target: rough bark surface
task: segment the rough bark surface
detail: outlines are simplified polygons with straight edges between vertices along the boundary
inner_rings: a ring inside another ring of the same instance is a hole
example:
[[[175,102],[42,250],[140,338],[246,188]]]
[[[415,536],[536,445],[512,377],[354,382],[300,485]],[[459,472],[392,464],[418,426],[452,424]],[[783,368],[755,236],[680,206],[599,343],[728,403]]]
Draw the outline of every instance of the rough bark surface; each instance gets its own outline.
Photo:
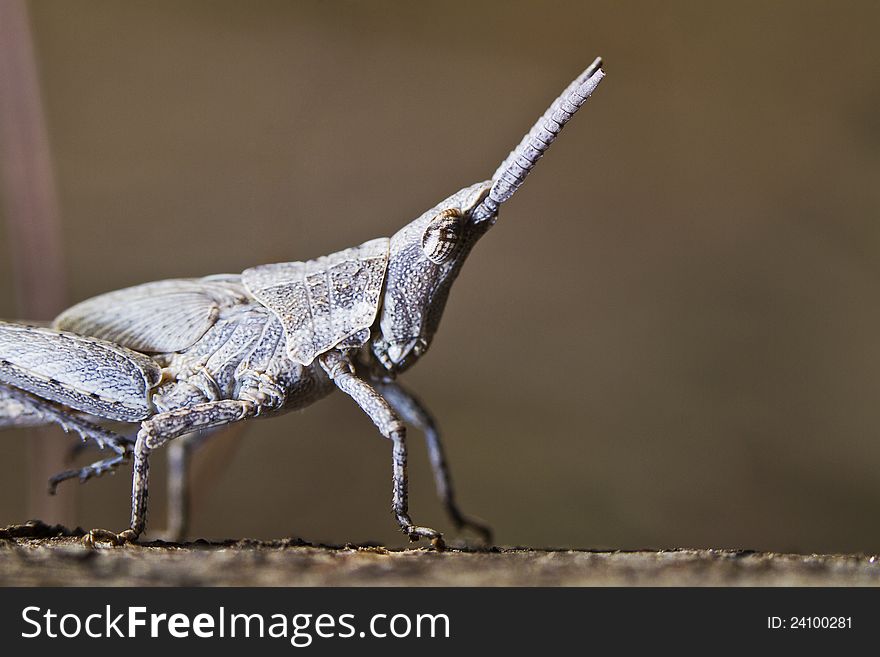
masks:
[[[391,550],[376,546],[329,546],[308,544],[296,538],[265,542],[246,539],[222,542],[165,543],[160,541],[117,547],[89,549],[81,544],[82,531],[31,523],[27,526],[0,530],[0,585],[7,586],[369,586],[680,586],[880,586],[880,559],[875,555],[807,555],[702,549],[618,551],[556,550],[526,548],[452,549],[439,553],[425,549]]]

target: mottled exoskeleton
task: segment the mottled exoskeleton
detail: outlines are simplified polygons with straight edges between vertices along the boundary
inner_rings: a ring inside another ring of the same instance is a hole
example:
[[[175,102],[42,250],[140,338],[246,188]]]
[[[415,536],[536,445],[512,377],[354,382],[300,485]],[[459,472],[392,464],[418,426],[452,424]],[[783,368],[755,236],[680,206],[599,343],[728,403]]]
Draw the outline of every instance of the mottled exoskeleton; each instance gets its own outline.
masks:
[[[495,222],[500,205],[510,198],[564,125],[584,103],[604,76],[598,59],[561,94],[488,180],[463,188],[387,238],[380,238],[314,260],[256,266],[240,274],[155,282],[104,294],[67,309],[48,327],[0,322],[0,426],[22,426],[52,422],[114,452],[112,456],[88,467],[60,475],[57,480],[75,476],[85,479],[133,459],[131,527],[118,534],[94,529],[86,538],[121,543],[137,538],[144,530],[150,454],[170,441],[251,418],[305,407],[338,388],[352,398],[392,444],[393,509],[400,527],[413,540],[424,537],[442,545],[441,533],[414,523],[408,513],[405,422],[425,431],[439,492],[456,526],[470,525],[488,537],[488,529],[464,516],[455,504],[440,442],[433,420],[421,404],[397,383],[395,376],[412,366],[429,349],[453,282],[473,245]],[[140,424],[135,438],[106,428],[106,421]]]

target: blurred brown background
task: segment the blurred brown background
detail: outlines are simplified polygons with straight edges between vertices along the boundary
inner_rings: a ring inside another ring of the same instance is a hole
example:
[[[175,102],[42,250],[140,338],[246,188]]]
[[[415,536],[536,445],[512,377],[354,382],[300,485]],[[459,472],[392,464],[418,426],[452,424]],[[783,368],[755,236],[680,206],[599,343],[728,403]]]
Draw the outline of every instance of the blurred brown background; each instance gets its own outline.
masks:
[[[29,3],[57,182],[70,300],[160,278],[238,271],[258,263],[305,259],[388,234],[458,188],[487,177],[546,105],[597,53],[606,58],[607,79],[478,247],[457,283],[430,355],[404,379],[439,416],[462,506],[493,523],[500,543],[588,547],[706,546],[811,551],[880,551],[880,216],[880,4],[873,2],[457,2],[429,5],[401,2],[132,2],[44,0]],[[403,542],[390,515],[390,449],[352,402],[337,394],[304,412],[253,425],[226,464],[227,443],[200,458],[193,530],[198,537],[299,535],[310,540]],[[76,523],[87,526],[125,527],[129,485],[128,469],[78,488]],[[0,438],[0,525],[24,520],[26,505],[25,432],[5,432]],[[446,530],[449,526],[435,497],[422,441],[413,435],[410,478],[414,519]],[[0,250],[0,317],[14,317],[9,239]],[[149,529],[164,525],[164,458],[157,457]]]

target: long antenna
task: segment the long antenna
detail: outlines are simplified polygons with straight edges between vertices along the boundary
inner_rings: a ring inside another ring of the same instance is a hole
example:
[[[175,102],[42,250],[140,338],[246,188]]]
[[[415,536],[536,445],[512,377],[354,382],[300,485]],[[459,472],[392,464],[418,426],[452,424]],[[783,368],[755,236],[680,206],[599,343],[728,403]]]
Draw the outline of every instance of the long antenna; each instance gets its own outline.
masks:
[[[586,101],[601,81],[605,74],[601,68],[602,62],[601,57],[597,59],[560,94],[524,137],[520,143],[499,166],[492,178],[493,184],[488,195],[470,214],[477,221],[487,220],[496,214],[500,205],[509,199],[522,184],[526,177],[565,125]]]

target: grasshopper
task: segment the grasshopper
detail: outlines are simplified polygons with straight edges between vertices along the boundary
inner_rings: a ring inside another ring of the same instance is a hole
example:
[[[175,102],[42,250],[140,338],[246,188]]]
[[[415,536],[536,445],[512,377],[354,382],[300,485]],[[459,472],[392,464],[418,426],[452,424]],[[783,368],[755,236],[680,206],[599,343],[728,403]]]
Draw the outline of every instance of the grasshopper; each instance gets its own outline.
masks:
[[[401,529],[411,540],[428,539],[439,549],[444,545],[440,531],[413,523],[408,510],[406,422],[424,432],[440,498],[457,528],[471,527],[491,541],[488,527],[464,515],[456,504],[438,432],[426,408],[395,379],[427,353],[437,329],[452,284],[475,243],[495,223],[500,205],[511,197],[573,114],[583,105],[605,75],[597,58],[551,105],[488,180],[466,187],[451,195],[394,234],[309,261],[259,265],[236,274],[158,281],[103,294],[70,307],[47,326],[0,321],[0,427],[55,423],[114,454],[87,467],[59,474],[52,483],[77,476],[83,481],[133,460],[130,527],[118,533],[94,528],[84,537],[85,543],[108,542],[115,546],[136,540],[145,529],[150,454],[167,443],[252,418],[270,416],[308,406],[337,389],[347,394],[369,417],[392,448],[392,510]],[[106,427],[108,421],[139,424],[135,438]]]

